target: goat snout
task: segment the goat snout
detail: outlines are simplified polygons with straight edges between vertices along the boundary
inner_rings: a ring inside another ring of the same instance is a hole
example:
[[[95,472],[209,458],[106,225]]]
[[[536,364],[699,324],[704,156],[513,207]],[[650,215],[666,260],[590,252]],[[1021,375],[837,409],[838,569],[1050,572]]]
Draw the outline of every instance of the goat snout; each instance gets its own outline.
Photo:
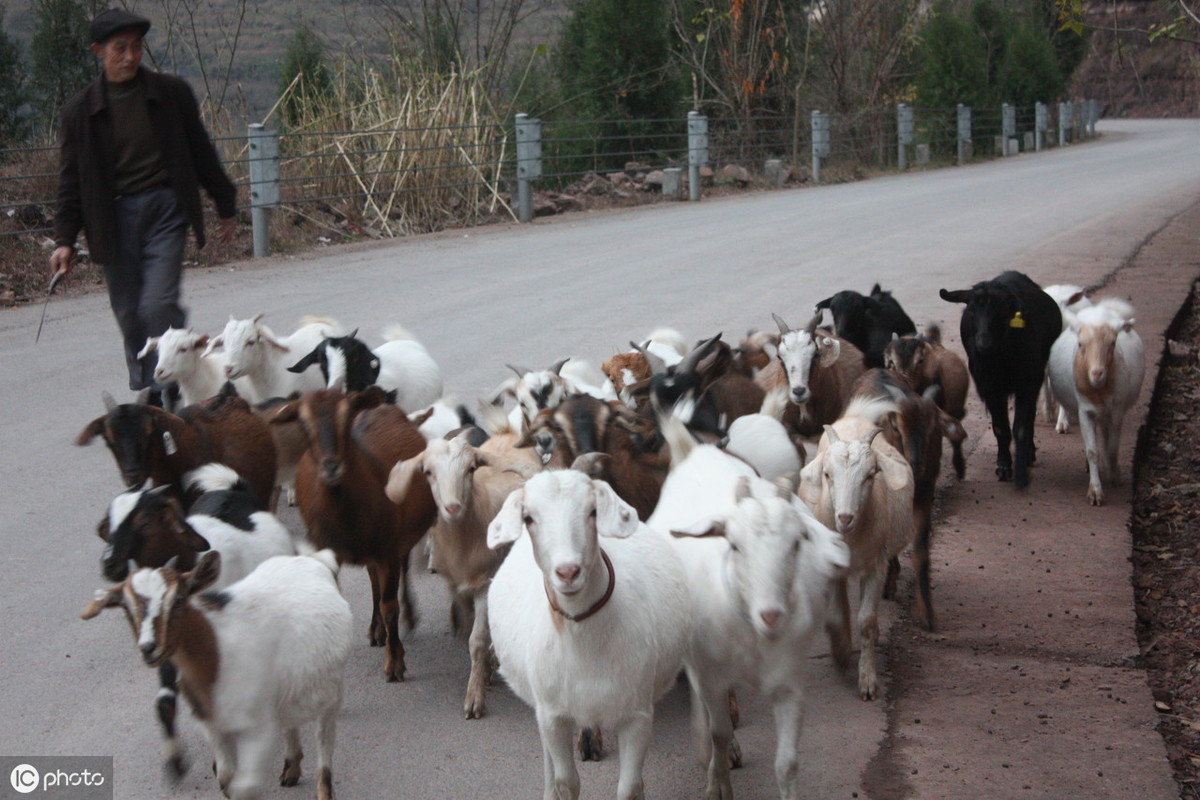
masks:
[[[805,403],[809,399],[810,393],[808,387],[792,387],[790,394],[790,398],[792,402],[798,405]]]
[[[320,469],[320,475],[322,482],[328,486],[333,487],[340,485],[345,473],[344,463],[339,459],[326,459],[322,461]]]
[[[562,590],[564,594],[569,594],[579,590],[574,585],[582,573],[582,569],[580,565],[576,564],[565,564],[558,566],[555,570],[555,574],[561,582],[563,586]]]
[[[768,635],[777,633],[782,617],[782,613],[779,609],[771,608],[760,611],[759,616]]]
[[[444,514],[447,519],[455,520],[461,517],[463,512],[463,505],[459,503],[449,503],[444,508]]]
[[[1096,367],[1092,367],[1089,371],[1089,380],[1092,386],[1097,388],[1101,387],[1105,384],[1107,377],[1107,369],[1101,365]]]
[[[836,515],[837,529],[838,533],[846,533],[852,530],[856,521],[856,515],[852,513],[847,513],[843,512]]]
[[[156,642],[151,641],[139,642],[138,646],[143,660],[148,666],[156,667],[162,662],[163,657],[157,646]]]
[[[115,583],[119,583],[124,581],[128,575],[127,562],[123,559],[115,558],[113,559],[102,559],[101,564],[103,576],[108,580]]]

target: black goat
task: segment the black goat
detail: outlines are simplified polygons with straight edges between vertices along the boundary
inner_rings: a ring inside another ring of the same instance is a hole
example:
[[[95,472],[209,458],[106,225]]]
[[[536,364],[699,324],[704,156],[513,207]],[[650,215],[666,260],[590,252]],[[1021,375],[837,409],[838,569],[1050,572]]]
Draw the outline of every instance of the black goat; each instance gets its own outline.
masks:
[[[834,328],[837,335],[853,344],[863,352],[864,364],[867,368],[882,367],[885,349],[895,333],[901,336],[917,333],[915,325],[889,291],[883,291],[877,282],[868,297],[852,290],[840,291],[816,304],[816,310],[829,309],[833,318]]]
[[[1008,270],[992,280],[977,283],[970,289],[953,291],[941,290],[939,295],[946,301],[966,304],[960,323],[960,335],[977,392],[989,412],[998,448],[996,474],[1002,482],[1012,479],[1018,488],[1029,485],[1029,467],[1035,462],[1034,425],[1038,395],[1042,384],[1051,347],[1062,331],[1061,314],[1057,303],[1026,275]],[[1015,397],[1015,407],[1011,428],[1008,415],[1008,397]],[[1015,468],[1010,444],[1015,437]]]

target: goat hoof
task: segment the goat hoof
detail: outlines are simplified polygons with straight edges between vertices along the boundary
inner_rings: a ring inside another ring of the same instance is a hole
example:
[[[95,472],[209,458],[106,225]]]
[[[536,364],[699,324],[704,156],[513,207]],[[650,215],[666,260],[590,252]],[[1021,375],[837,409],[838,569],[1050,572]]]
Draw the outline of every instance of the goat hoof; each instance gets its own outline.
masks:
[[[1015,473],[1014,480],[1014,486],[1019,489],[1023,489],[1029,486],[1030,482],[1030,478],[1027,471],[1019,471]]]
[[[740,769],[743,765],[743,757],[740,745],[735,736],[730,741],[727,754],[729,769]]]
[[[177,785],[187,773],[189,769],[189,765],[185,757],[181,754],[175,754],[168,758],[164,763],[164,773],[168,781],[173,785]]]
[[[1012,479],[1012,469],[1009,467],[997,467],[995,472],[1000,482],[1006,482]]]

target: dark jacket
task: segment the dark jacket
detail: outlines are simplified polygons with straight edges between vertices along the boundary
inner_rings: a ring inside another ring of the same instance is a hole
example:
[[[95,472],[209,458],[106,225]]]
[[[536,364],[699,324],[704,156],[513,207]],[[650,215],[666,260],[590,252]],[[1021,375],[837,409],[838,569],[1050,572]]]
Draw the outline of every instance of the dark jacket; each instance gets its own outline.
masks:
[[[54,222],[56,244],[74,246],[80,230],[85,233],[93,261],[110,264],[116,252],[113,166],[114,160],[113,133],[101,76],[64,105],[62,109],[58,209]],[[182,78],[140,69],[153,126],[158,131],[163,158],[187,220],[194,231],[199,247],[205,242],[200,186],[211,196],[222,219],[236,214],[236,188],[226,175],[201,120],[197,103],[190,86]]]

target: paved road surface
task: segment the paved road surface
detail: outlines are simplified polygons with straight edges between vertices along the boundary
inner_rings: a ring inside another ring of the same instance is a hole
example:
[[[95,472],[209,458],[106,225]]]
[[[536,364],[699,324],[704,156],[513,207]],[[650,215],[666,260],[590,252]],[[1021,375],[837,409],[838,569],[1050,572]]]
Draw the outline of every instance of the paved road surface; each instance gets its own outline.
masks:
[[[215,332],[228,316],[267,312],[267,322],[287,332],[304,313],[330,314],[373,340],[388,322],[400,322],[422,338],[443,368],[448,390],[469,403],[505,378],[505,361],[540,367],[568,354],[599,361],[657,325],[673,325],[691,337],[769,326],[772,311],[800,326],[817,300],[841,288],[867,289],[876,280],[893,291],[915,320],[954,321],[959,309],[939,301],[936,289],[967,287],[1037,253],[1048,256],[1027,270],[1040,282],[1097,283],[1153,232],[1198,198],[1200,122],[1116,121],[1100,124],[1101,140],[985,164],[836,185],[488,228],[188,273],[185,290],[193,327]],[[69,442],[101,410],[101,389],[126,399],[117,332],[102,294],[53,301],[39,345],[33,343],[40,307],[0,314],[0,445],[4,511],[0,518],[4,690],[0,695],[0,755],[115,755],[117,798],[218,797],[199,730],[188,718],[182,732],[197,765],[177,789],[164,789],[158,770],[158,736],[151,712],[155,676],[136,659],[126,626],[117,614],[82,623],[77,614],[101,581],[94,526],[120,485],[110,456],[100,445],[78,450]],[[465,645],[450,638],[444,589],[436,575],[416,577],[422,623],[406,640],[410,680],[396,686],[383,683],[380,654],[358,635],[350,663],[334,778],[342,798],[530,798],[540,791],[541,757],[531,712],[501,686],[492,687],[487,718],[465,723],[459,712],[467,671]],[[835,676],[825,653],[814,653],[803,781],[813,797],[853,797],[886,732],[885,708],[857,701],[851,681]],[[657,798],[698,796],[704,783],[689,733],[686,694],[677,688],[659,705],[655,741],[646,770],[647,794]],[[739,798],[772,797],[773,732],[767,707],[748,695],[740,734],[748,766],[734,776]],[[615,759],[583,767],[584,797],[612,796],[616,783]],[[366,627],[369,590],[362,570],[347,569],[343,584],[361,630]],[[271,788],[270,797],[309,796],[312,783],[292,791]]]

